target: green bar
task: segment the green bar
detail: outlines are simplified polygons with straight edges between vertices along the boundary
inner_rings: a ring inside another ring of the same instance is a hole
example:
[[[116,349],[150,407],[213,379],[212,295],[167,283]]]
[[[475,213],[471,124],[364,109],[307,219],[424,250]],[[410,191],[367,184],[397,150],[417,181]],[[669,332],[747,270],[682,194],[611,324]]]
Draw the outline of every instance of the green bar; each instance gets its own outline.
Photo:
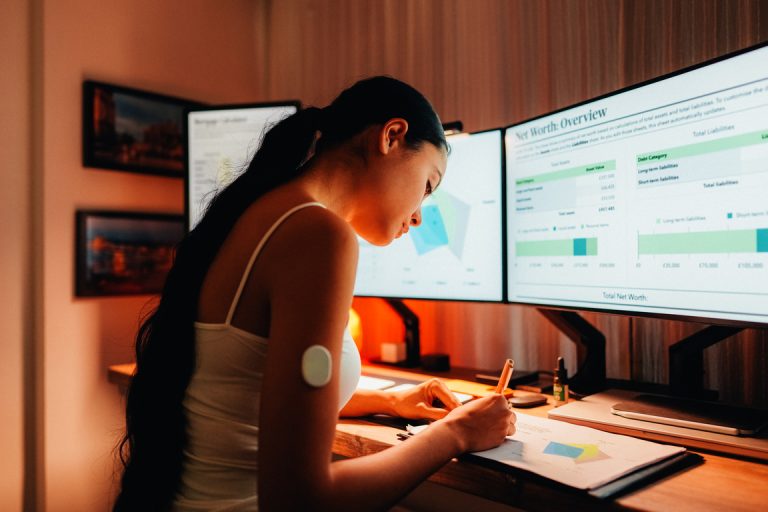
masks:
[[[520,241],[515,243],[516,256],[573,256],[573,239],[565,239],[563,240]]]
[[[539,175],[522,178],[516,180],[516,186],[528,185],[538,183],[578,177],[603,172],[612,171],[616,169],[616,164],[615,160],[612,160],[603,162],[554,171]]]
[[[587,253],[586,251],[587,256],[597,256],[598,252],[598,239],[596,238],[587,238]]]
[[[755,132],[728,137],[715,140],[680,146],[638,155],[637,160],[637,164],[644,164],[693,156],[765,143],[768,143],[768,131],[763,130]]]
[[[757,252],[757,234],[755,229],[739,230],[679,233],[639,235],[639,254],[650,255],[677,254],[695,254],[752,253]]]
[[[522,241],[516,242],[515,246],[516,256],[577,256],[576,252],[574,239],[561,239],[557,240]],[[582,240],[586,240],[586,254],[581,254],[587,256],[597,256],[597,238],[587,238]]]

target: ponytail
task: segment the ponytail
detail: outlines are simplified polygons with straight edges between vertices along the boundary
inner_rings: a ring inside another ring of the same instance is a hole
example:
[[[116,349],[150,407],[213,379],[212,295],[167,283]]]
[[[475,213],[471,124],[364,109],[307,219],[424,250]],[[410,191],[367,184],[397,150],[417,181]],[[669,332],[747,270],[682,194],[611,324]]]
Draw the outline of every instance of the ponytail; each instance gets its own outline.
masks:
[[[236,222],[248,207],[266,193],[298,177],[312,156],[344,143],[369,126],[397,117],[405,118],[410,123],[405,141],[415,148],[424,142],[447,147],[440,122],[432,107],[422,95],[408,85],[388,77],[377,77],[359,82],[342,93],[329,107],[304,109],[282,120],[266,132],[261,145],[245,171],[211,201],[204,216],[197,225],[177,246],[173,265],[168,274],[157,308],[144,319],[136,338],[136,371],[128,392],[126,406],[126,431],[117,449],[123,468],[120,492],[114,507],[114,511],[164,511],[170,508],[180,483],[184,449],[187,443],[185,414],[182,403],[195,367],[194,325],[202,284],[210,266]],[[322,134],[315,145],[318,132]]]

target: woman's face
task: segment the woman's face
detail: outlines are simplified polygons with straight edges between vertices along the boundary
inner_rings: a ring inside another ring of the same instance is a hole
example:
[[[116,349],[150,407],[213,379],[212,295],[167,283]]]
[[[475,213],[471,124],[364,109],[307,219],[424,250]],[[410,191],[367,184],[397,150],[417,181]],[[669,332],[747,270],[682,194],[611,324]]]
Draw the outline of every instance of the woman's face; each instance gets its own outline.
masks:
[[[424,199],[438,187],[444,176],[447,164],[446,151],[426,142],[416,150],[408,148],[404,143],[408,124],[403,120],[393,119],[376,132],[375,146],[371,144],[367,168],[360,183],[359,204],[351,221],[353,227],[359,235],[374,245],[386,245],[407,232],[411,226],[418,226],[421,222],[421,205]]]

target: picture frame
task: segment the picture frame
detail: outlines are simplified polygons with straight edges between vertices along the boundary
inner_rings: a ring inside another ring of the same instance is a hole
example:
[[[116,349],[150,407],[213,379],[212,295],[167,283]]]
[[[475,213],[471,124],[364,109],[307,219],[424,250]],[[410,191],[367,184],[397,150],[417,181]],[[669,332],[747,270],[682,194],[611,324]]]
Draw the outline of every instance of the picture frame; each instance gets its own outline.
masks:
[[[162,291],[167,273],[173,262],[176,246],[186,234],[184,215],[170,214],[96,210],[77,210],[76,215],[76,259],[75,279],[76,297],[90,297],[157,294]]]
[[[83,163],[84,167],[181,178],[185,176],[186,163],[185,146],[183,140],[183,126],[186,109],[204,105],[199,102],[86,79],[83,83],[82,95],[83,107]]]

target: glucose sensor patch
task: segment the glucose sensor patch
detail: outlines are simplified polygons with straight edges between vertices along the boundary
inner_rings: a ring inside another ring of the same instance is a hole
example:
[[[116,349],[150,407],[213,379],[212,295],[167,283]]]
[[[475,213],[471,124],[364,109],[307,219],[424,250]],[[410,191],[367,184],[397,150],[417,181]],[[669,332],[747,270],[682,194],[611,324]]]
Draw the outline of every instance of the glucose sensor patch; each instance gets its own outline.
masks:
[[[332,357],[330,351],[322,345],[314,345],[307,348],[302,357],[302,375],[305,382],[312,387],[323,387],[330,381],[332,374]]]

